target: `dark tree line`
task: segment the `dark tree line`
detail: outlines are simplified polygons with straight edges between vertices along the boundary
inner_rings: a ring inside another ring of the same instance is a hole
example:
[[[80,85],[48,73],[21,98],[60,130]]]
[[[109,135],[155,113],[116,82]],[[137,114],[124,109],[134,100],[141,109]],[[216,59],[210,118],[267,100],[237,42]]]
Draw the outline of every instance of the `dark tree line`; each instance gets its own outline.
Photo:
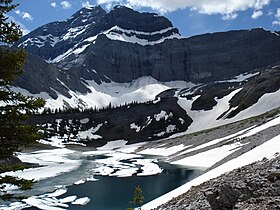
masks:
[[[140,102],[134,101],[130,103],[126,103],[119,105],[115,105],[115,106],[110,102],[108,106],[100,108],[95,107],[85,108],[84,109],[78,108],[63,108],[65,109],[58,108],[54,109],[48,108],[44,108],[43,112],[41,113],[36,112],[35,114],[51,115],[52,114],[68,114],[81,113],[85,113],[92,114],[107,111],[115,110],[119,110],[126,109],[133,106],[141,104],[149,104],[153,103],[153,100],[149,100],[151,101],[144,102]]]

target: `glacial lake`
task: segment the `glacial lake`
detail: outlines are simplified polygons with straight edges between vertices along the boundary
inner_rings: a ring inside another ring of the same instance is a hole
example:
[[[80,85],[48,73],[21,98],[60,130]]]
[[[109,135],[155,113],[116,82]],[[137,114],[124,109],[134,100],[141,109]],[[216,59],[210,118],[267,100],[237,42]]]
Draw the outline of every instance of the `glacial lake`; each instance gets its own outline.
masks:
[[[93,182],[87,182],[81,185],[75,186],[75,185],[68,188],[68,192],[64,196],[76,194],[80,197],[88,196],[91,200],[86,206],[72,206],[68,209],[85,209],[90,210],[94,209],[99,210],[124,210],[129,207],[130,207],[129,202],[133,197],[135,186],[140,185],[143,192],[145,198],[144,203],[146,203],[172,190],[193,179],[203,172],[196,170],[190,170],[182,168],[179,168],[173,165],[168,164],[160,163],[160,167],[164,169],[162,173],[156,175],[144,176],[138,176],[134,175],[130,177],[120,177],[98,176],[94,177],[100,180]]]
[[[148,202],[178,187],[202,174],[201,170],[190,169],[170,164],[161,160],[156,157],[152,157],[133,154],[128,154],[116,152],[109,152],[108,154],[84,156],[76,155],[68,158],[75,159],[82,159],[82,164],[76,169],[67,173],[41,181],[35,184],[33,190],[29,191],[29,196],[36,196],[35,203],[40,202],[45,198],[44,202],[48,202],[50,198],[54,200],[59,200],[68,199],[72,197],[83,198],[87,197],[91,200],[85,205],[78,205],[71,202],[67,202],[67,207],[63,206],[55,205],[50,204],[50,207],[73,210],[124,210],[132,206],[129,203],[133,198],[135,186],[140,185],[145,198],[143,204]],[[61,194],[54,196],[48,196],[52,192],[55,194],[57,190],[62,190]],[[34,206],[25,208],[25,209],[34,210],[41,209]]]

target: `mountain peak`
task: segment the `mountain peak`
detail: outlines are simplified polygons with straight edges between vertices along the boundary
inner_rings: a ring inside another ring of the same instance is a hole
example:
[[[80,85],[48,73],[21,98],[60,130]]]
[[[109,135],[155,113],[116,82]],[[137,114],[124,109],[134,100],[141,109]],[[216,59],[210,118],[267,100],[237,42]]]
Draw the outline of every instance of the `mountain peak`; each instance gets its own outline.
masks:
[[[173,27],[172,23],[166,18],[162,16],[160,16],[154,13],[140,12],[134,10],[130,8],[123,6],[115,6],[107,15],[107,22],[125,29],[131,29],[139,31],[150,32],[159,31],[168,28]]]
[[[67,20],[71,22],[75,21],[79,24],[87,22],[89,23],[93,21],[97,18],[106,15],[106,11],[100,6],[95,6],[91,7],[87,6],[89,7],[84,7],[78,11]]]
[[[99,36],[103,35],[112,40],[135,43],[142,45],[149,45],[161,42],[167,39],[180,38],[180,35],[178,29],[173,27],[172,23],[167,18],[151,13],[141,13],[124,6],[117,6],[108,13],[100,6],[95,6],[93,7],[84,7],[78,11],[65,21],[55,22],[47,24],[37,29],[21,39],[16,45],[24,48],[42,57],[49,62],[58,62],[71,55],[75,55],[80,53],[90,45],[94,45],[96,40]]]

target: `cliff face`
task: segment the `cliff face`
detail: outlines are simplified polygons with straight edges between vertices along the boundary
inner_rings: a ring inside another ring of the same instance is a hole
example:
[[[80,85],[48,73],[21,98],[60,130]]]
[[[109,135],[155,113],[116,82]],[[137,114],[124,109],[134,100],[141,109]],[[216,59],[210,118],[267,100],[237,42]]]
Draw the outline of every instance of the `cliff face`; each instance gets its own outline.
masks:
[[[37,29],[21,39],[17,45],[55,65],[62,69],[67,73],[71,72],[81,78],[98,82],[104,81],[129,82],[142,76],[151,76],[160,81],[182,80],[196,82],[208,82],[227,78],[259,68],[278,63],[280,59],[280,37],[278,33],[272,33],[261,29],[245,30],[201,35],[188,38],[181,37],[178,31],[167,18],[150,13],[140,13],[125,7],[116,7],[108,13],[100,7],[84,8],[65,21],[51,23]]]
[[[73,68],[85,74],[81,74],[85,78],[90,76],[85,73],[89,69],[94,69],[98,74],[92,74],[92,78],[99,76],[105,75],[113,81],[122,82],[128,82],[142,76],[151,76],[160,81],[182,80],[196,82],[206,82],[224,79],[259,68],[265,67],[271,64],[277,63],[280,59],[280,38],[276,35],[261,29],[256,29],[251,31],[235,31],[197,36],[186,39],[170,39],[158,44],[145,46],[110,39],[104,35],[98,37],[94,45],[88,47],[79,61],[72,62],[74,59],[69,57],[59,63],[60,67]]]
[[[41,57],[34,55],[30,53],[27,53],[27,60],[23,68],[26,72],[16,79],[15,85],[28,90],[32,94],[38,94],[42,92],[47,94],[54,99],[57,99],[58,93],[63,95],[71,99],[70,91],[78,91],[82,93],[86,93],[90,91],[85,85],[82,80],[75,75],[71,73],[66,73],[54,65],[46,63]]]

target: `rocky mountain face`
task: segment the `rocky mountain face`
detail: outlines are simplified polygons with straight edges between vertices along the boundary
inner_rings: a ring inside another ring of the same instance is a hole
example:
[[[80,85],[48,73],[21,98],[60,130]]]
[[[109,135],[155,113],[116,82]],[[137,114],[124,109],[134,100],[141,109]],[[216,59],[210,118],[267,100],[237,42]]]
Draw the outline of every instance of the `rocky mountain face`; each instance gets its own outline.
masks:
[[[272,33],[263,29],[243,30],[201,35],[188,38],[183,38],[168,19],[151,13],[140,13],[125,7],[118,6],[108,13],[100,7],[83,8],[65,21],[49,23],[37,29],[21,39],[16,45],[25,49],[29,52],[41,57],[47,62],[56,66],[67,74],[71,74],[86,80],[95,80],[98,84],[102,81],[129,82],[143,76],[151,76],[159,81],[168,81],[181,80],[195,82],[209,82],[223,79],[278,63],[280,58],[280,37],[278,33]],[[32,90],[27,84],[19,83],[21,87]],[[77,91],[84,92],[84,87],[76,86]],[[38,84],[34,90],[43,91]],[[26,74],[33,74],[26,67]]]
[[[280,48],[280,32],[272,32],[262,29],[242,30],[200,35],[185,39],[167,18],[151,13],[141,13],[122,6],[118,6],[108,13],[100,7],[89,7],[83,8],[65,21],[49,23],[28,34],[16,43],[16,47],[23,47],[28,53],[28,59],[24,67],[25,73],[17,79],[15,85],[22,88],[18,90],[35,94],[46,99],[46,107],[53,109],[62,109],[77,108],[81,110],[97,107],[99,110],[110,105],[110,109],[105,109],[101,112],[91,113],[87,117],[83,114],[73,114],[53,115],[48,117],[55,132],[49,131],[55,135],[60,132],[62,136],[66,135],[68,140],[95,140],[96,135],[104,139],[111,140],[127,138],[130,142],[163,138],[178,132],[186,131],[191,127],[190,131],[196,131],[221,125],[248,117],[254,116],[255,112],[251,110],[239,117],[239,113],[253,106],[265,95],[269,93],[277,93],[280,87],[279,74]],[[59,132],[55,127],[61,118],[67,128],[77,128],[70,122],[77,121],[78,133],[82,133],[82,137],[72,136],[67,129]],[[280,106],[275,99],[267,108],[258,108],[255,115],[260,114]],[[32,119],[42,126],[45,122],[43,118]],[[83,125],[79,122],[88,117],[90,122]],[[161,112],[163,120],[155,120]],[[207,123],[203,118],[204,111],[207,115]],[[87,136],[86,131],[94,135]],[[102,127],[97,126],[102,123]]]
[[[69,93],[70,90],[75,90],[73,91],[79,90],[82,94],[90,91],[87,89],[82,80],[71,72],[67,73],[63,71],[54,65],[46,63],[42,58],[34,54],[28,53],[28,58],[23,68],[26,70],[25,73],[16,79],[16,83],[19,87],[23,87],[27,90],[32,94],[37,94],[41,92],[47,92],[51,98],[57,99],[58,93],[62,94],[67,97],[71,97]]]

